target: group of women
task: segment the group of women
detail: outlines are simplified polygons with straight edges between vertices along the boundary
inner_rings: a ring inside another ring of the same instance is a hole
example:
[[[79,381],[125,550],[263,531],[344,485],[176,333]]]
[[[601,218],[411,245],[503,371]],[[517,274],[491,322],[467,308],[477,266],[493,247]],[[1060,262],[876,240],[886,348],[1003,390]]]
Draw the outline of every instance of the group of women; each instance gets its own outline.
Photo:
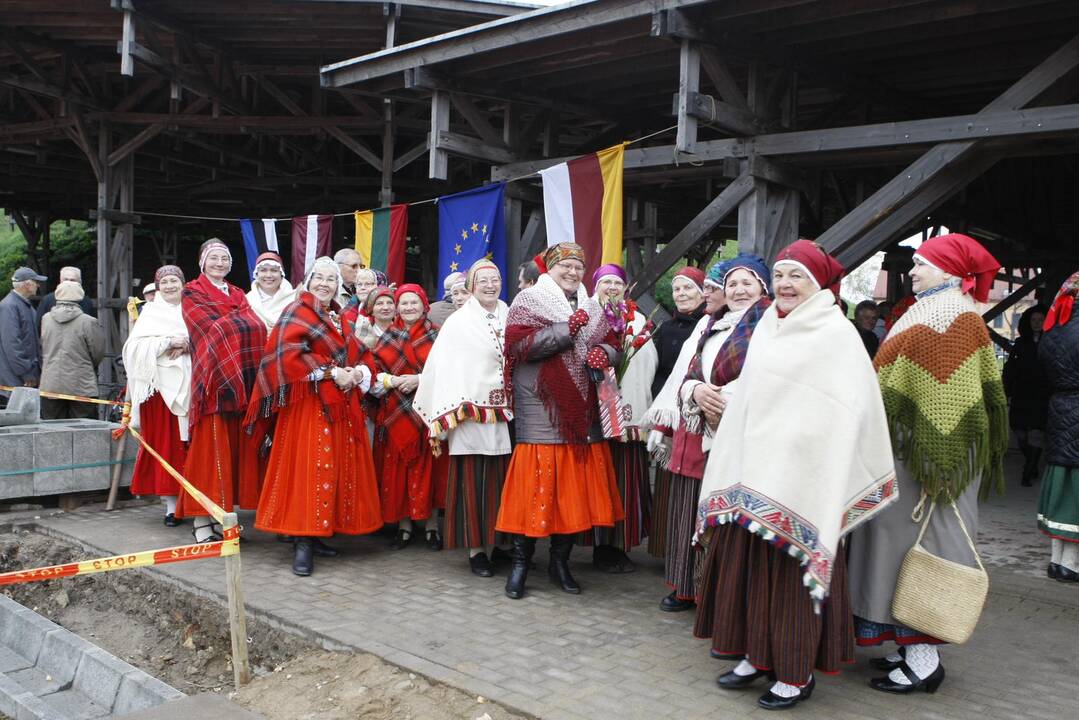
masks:
[[[467,548],[472,573],[492,577],[500,544],[510,543],[506,596],[523,597],[538,538],[549,538],[548,578],[566,593],[581,592],[567,562],[574,543],[592,544],[594,565],[608,573],[634,570],[626,553],[648,538],[648,551],[663,558],[669,594],[659,604],[664,611],[697,609],[695,633],[711,640],[713,656],[737,662],[717,679],[721,688],[740,691],[765,676],[774,682],[758,703],[768,709],[788,708],[811,697],[815,671],[832,672],[853,659],[853,646],[897,642],[900,651],[874,661],[886,674],[871,685],[885,692],[935,691],[945,675],[936,648],[943,642],[892,617],[892,600],[903,558],[916,541],[939,557],[972,566],[978,494],[1000,485],[1008,413],[1000,376],[976,302],[984,302],[999,264],[973,238],[949,234],[922,243],[911,274],[917,300],[891,330],[872,363],[837,303],[842,267],[817,244],[803,239],[780,251],[770,269],[760,257],[744,254],[703,271],[684,267],[672,280],[675,315],[657,329],[625,295],[627,276],[617,264],[597,269],[587,292],[585,252],[573,243],[556,244],[535,259],[541,277],[506,306],[498,267],[482,259],[465,274],[466,301],[437,328],[426,316],[430,305],[421,287],[375,285],[340,307],[338,264],[321,257],[295,292],[284,290],[280,257],[263,255],[248,297],[223,281],[232,261],[225,246],[210,240],[200,252],[200,277],[185,286],[182,271],[169,265],[157,272],[158,297],[144,310],[125,348],[135,422],[166,458],[220,505],[257,508],[256,526],[294,542],[293,572],[310,575],[315,558],[337,554],[320,540],[336,533],[360,534],[397,523],[394,548],[406,547],[422,531],[428,547]],[[201,512],[141,455],[132,491],[166,496],[166,525]],[[196,522],[197,541],[220,536],[208,519]],[[1063,310],[1051,319],[1065,327]]]

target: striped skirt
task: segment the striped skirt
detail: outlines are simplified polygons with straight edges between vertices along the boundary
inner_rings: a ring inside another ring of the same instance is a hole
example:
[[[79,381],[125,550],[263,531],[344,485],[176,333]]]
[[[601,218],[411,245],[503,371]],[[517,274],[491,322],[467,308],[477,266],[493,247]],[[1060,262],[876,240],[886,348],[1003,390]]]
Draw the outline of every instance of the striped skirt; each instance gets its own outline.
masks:
[[[701,553],[695,551],[692,546],[692,540],[695,529],[697,509],[702,480],[675,474],[671,478],[668,503],[665,549],[664,579],[668,587],[673,590],[678,599],[692,601],[696,600],[696,567]]]
[[[477,548],[496,545],[507,541],[504,535],[495,531],[495,526],[508,463],[509,455],[459,455],[450,457],[446,495],[444,527],[444,543],[447,550],[460,547]]]
[[[695,636],[711,639],[713,649],[734,659],[745,656],[757,668],[774,670],[779,681],[796,685],[806,685],[813,670],[829,673],[838,672],[842,663],[854,662],[854,629],[850,606],[845,542],[840,545],[833,571],[829,595],[818,615],[803,580],[803,571],[799,561],[736,524],[719,525],[714,531],[702,572],[701,592],[694,630]]]
[[[641,544],[642,538],[649,535],[651,523],[651,493],[649,485],[649,471],[647,450],[644,443],[635,441],[627,442],[611,441],[610,446],[619,492],[622,498],[625,519],[617,522],[614,528],[599,527],[595,529],[596,544],[611,545],[626,552]]]
[[[651,517],[651,527],[648,536],[647,552],[652,556],[659,559],[665,558],[669,498],[670,488],[673,475],[667,468],[656,466],[654,488],[652,494]]]

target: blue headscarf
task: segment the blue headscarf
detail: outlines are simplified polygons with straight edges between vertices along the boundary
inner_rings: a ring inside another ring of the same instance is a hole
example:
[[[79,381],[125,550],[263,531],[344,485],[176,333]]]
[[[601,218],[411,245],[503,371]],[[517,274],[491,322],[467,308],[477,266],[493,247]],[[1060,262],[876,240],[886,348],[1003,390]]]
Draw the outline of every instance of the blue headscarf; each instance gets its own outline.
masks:
[[[714,264],[709,270],[705,279],[712,283],[721,287],[724,285],[724,279],[731,261],[729,260],[723,260]]]
[[[757,255],[745,253],[741,253],[734,258],[722,263],[717,263],[709,274],[709,278],[712,279],[712,272],[718,268],[722,271],[721,280],[713,280],[719,284],[725,286],[727,276],[734,270],[739,268],[746,269],[760,281],[767,295],[771,295],[772,291],[770,282],[771,274],[763,258]]]

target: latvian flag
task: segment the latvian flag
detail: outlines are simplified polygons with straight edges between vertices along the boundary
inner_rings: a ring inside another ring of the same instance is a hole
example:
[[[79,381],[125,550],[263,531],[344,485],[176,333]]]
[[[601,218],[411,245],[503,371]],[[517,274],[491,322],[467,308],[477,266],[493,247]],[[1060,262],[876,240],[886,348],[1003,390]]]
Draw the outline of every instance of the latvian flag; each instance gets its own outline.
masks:
[[[604,263],[622,263],[623,187],[623,169],[624,143],[616,146],[541,170],[548,246],[563,242],[575,242],[583,247],[586,260],[585,285],[591,289],[590,272]]]
[[[292,249],[291,253],[293,282],[301,282],[317,257],[330,255],[332,246],[332,215],[309,215],[292,218]]]
[[[400,284],[404,282],[408,219],[407,204],[400,204],[385,208],[355,212],[355,248],[360,254],[367,267],[385,272],[390,283]]]
[[[247,262],[249,269],[249,273],[253,278],[256,260],[262,253],[270,251],[280,254],[275,225],[276,219],[241,219],[241,229]]]

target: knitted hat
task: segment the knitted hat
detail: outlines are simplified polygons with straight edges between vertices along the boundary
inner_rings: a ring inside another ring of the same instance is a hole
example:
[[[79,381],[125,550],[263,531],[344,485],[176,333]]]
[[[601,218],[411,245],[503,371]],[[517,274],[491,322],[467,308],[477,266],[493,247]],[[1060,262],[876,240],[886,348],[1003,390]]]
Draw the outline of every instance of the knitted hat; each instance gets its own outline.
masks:
[[[963,234],[954,233],[931,238],[921,244],[914,256],[923,260],[947,273],[961,278],[961,292],[972,293],[975,300],[982,303],[988,301],[988,296],[1001,265],[982,245],[972,238]]]
[[[54,297],[57,302],[78,302],[84,299],[85,295],[84,290],[80,284],[72,281],[63,281],[58,284],[54,292]]]
[[[592,279],[593,286],[597,285],[599,280],[607,276],[613,276],[619,278],[623,283],[627,283],[627,277],[624,269],[617,264],[611,263],[600,266],[594,273]]]
[[[763,258],[757,255],[745,253],[741,253],[727,263],[723,275],[723,285],[726,285],[727,277],[736,269],[744,269],[751,273],[761,284],[766,294],[771,294],[771,275]]]
[[[675,273],[674,277],[682,277],[692,281],[699,291],[703,292],[703,286],[705,275],[701,269],[691,266],[686,266]]]
[[[709,283],[718,287],[722,288],[727,266],[729,261],[721,261],[714,264],[709,270],[704,282]]]
[[[155,273],[154,280],[158,285],[165,276],[173,276],[178,277],[181,283],[186,283],[186,281],[183,271],[178,265],[162,265]]]
[[[217,238],[210,238],[203,243],[200,247],[199,254],[199,268],[201,272],[204,267],[207,255],[213,250],[222,250],[229,256],[230,267],[232,263],[232,258],[230,250],[224,242]]]
[[[465,287],[469,292],[473,291],[476,276],[478,272],[483,269],[492,269],[499,273],[499,277],[501,281],[501,272],[496,264],[492,261],[486,258],[480,258],[469,268],[465,283]]]
[[[575,259],[579,261],[583,264],[586,264],[585,256],[583,248],[579,244],[568,242],[562,242],[549,247],[545,252],[543,256],[543,263],[545,272],[558,263],[570,259]]]
[[[285,272],[282,258],[276,253],[268,251],[258,255],[254,268],[254,273],[256,275],[261,266],[276,266],[284,278]]]
[[[457,271],[451,273],[444,278],[443,285],[444,293],[443,297],[448,297],[450,294],[454,286],[460,284],[465,284],[466,280],[466,276],[464,272]]]
[[[416,284],[411,283],[407,283],[398,287],[394,294],[395,305],[399,303],[402,296],[407,293],[412,293],[417,295],[420,299],[424,307],[426,313],[429,309],[429,302],[426,294],[422,287]]]
[[[799,239],[777,254],[774,266],[782,264],[790,264],[800,267],[809,277],[819,290],[825,288],[831,290],[838,300],[840,288],[840,282],[845,272],[843,266],[825,251],[818,243],[805,239]]]

